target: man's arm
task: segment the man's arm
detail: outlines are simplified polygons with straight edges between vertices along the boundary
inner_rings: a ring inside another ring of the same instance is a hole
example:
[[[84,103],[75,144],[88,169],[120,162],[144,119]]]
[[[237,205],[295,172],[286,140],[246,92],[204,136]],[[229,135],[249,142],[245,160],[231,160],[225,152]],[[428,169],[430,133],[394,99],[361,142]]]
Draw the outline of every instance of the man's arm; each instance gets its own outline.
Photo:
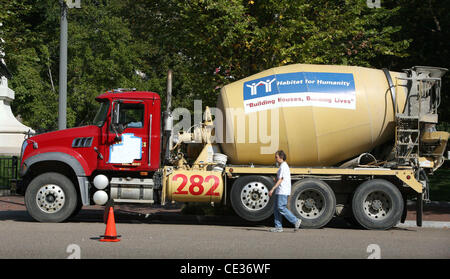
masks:
[[[273,193],[278,186],[280,185],[283,180],[282,176],[276,183],[273,188],[269,191],[269,196],[270,198],[273,194]]]

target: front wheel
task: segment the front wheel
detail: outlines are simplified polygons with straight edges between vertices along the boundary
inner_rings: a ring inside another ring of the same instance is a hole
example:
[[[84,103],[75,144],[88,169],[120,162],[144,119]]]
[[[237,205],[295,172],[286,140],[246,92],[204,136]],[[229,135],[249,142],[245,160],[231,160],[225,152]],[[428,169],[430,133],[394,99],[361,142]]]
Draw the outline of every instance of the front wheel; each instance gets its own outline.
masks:
[[[29,184],[25,193],[25,204],[28,212],[34,220],[41,222],[63,222],[71,216],[75,210],[78,203],[78,198],[76,189],[70,179],[59,173],[44,173],[34,178]]]

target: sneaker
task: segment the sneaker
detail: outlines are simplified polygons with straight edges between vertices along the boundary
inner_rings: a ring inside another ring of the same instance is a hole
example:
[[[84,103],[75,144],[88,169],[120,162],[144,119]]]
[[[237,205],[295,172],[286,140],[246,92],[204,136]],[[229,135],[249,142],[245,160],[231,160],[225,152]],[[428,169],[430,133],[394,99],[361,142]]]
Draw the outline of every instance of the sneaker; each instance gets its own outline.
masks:
[[[272,228],[268,231],[271,232],[283,232],[283,229],[281,228]]]
[[[299,218],[295,225],[294,230],[295,231],[297,231],[300,227],[302,220],[300,219]]]

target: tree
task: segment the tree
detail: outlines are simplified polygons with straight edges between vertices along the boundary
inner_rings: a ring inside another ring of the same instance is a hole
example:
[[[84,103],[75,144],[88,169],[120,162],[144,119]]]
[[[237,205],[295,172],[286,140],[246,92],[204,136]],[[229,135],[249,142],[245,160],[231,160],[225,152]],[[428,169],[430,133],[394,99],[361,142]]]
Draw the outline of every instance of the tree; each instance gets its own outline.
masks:
[[[388,7],[395,7],[399,8],[399,12],[396,16],[392,17],[390,22],[381,22],[385,26],[393,24],[401,27],[401,32],[395,33],[395,39],[399,40],[410,39],[410,47],[406,50],[409,56],[405,57],[386,57],[382,56],[373,61],[374,66],[381,67],[381,65],[398,70],[409,68],[416,65],[442,67],[450,69],[450,45],[449,41],[450,35],[450,1],[445,1],[427,0],[423,1],[413,0],[414,1],[406,0],[397,1],[385,0],[382,5]],[[447,73],[442,80],[441,104],[438,110],[439,116],[440,128],[450,132],[450,101],[450,73]]]
[[[82,9],[70,9],[68,17],[69,24],[68,71],[68,96],[67,125],[70,127],[88,124],[93,118],[97,109],[95,96],[110,89],[120,87],[137,87],[142,90],[150,90],[155,87],[160,88],[158,79],[154,79],[153,71],[148,69],[146,78],[142,78],[135,72],[141,67],[141,57],[146,50],[139,44],[140,40],[131,36],[127,23],[122,20],[116,8],[119,1],[83,1]],[[58,83],[59,55],[59,27],[60,9],[58,1],[45,0],[31,5],[31,1],[23,1],[22,5],[30,9],[19,13],[14,13],[14,17],[8,17],[5,21],[7,28],[3,29],[6,38],[4,46],[7,62],[13,74],[10,84],[16,95],[16,99],[13,103],[13,110],[23,118],[25,123],[41,132],[56,129],[57,122]],[[14,28],[8,28],[12,23],[16,24]],[[13,4],[10,10],[15,11]]]
[[[400,31],[400,26],[385,26],[379,22],[388,22],[390,18],[399,13],[399,8],[369,9],[364,1],[317,1],[295,0],[264,1],[218,0],[170,1],[139,1],[128,1],[133,20],[139,27],[133,30],[144,36],[149,44],[158,44],[162,52],[176,57],[172,62],[180,63],[189,71],[184,71],[190,78],[190,95],[201,98],[213,106],[220,86],[266,69],[291,63],[340,64],[349,65],[372,66],[372,61],[383,55],[402,57],[407,56],[408,39],[394,40],[394,35]]]
[[[411,48],[410,44],[420,45],[421,39],[429,39],[426,31],[415,33],[420,27],[409,14],[417,14],[419,8],[402,0],[398,6],[391,0],[383,1],[380,9],[370,9],[365,1],[357,0],[267,0],[263,1],[245,0],[150,0],[83,0],[81,9],[70,9],[69,14],[68,85],[68,127],[87,124],[92,119],[96,109],[95,96],[103,91],[117,87],[130,87],[157,92],[164,98],[165,94],[166,73],[169,68],[174,69],[174,96],[173,105],[192,108],[193,99],[201,99],[204,105],[214,106],[221,86],[269,68],[294,63],[337,64],[373,67],[388,67],[399,70],[414,57],[419,57],[420,48]],[[2,16],[8,27],[2,29],[7,39],[4,46],[7,62],[13,74],[11,85],[16,92],[17,98],[12,108],[24,118],[25,124],[47,130],[56,128],[56,119],[59,49],[59,1],[45,0],[36,3],[30,0],[15,0],[5,6],[14,16]],[[442,31],[449,22],[444,12],[433,9],[425,21],[436,18]],[[436,0],[428,0],[417,6],[421,8],[438,5]],[[443,37],[432,37],[432,41],[440,40],[440,48],[445,49]],[[422,42],[428,47],[431,58],[433,44]],[[408,24],[415,27],[406,30]]]

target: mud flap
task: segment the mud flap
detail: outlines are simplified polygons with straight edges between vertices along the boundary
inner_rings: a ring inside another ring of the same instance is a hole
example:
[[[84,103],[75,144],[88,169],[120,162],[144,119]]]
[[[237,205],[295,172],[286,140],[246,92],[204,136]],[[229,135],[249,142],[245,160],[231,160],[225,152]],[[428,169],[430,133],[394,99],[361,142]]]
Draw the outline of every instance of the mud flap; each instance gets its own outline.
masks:
[[[405,222],[407,215],[407,197],[406,195],[402,195],[403,197],[403,210],[400,222],[403,224]]]
[[[416,224],[418,227],[422,227],[422,223],[423,207],[423,193],[417,193],[416,211]]]

